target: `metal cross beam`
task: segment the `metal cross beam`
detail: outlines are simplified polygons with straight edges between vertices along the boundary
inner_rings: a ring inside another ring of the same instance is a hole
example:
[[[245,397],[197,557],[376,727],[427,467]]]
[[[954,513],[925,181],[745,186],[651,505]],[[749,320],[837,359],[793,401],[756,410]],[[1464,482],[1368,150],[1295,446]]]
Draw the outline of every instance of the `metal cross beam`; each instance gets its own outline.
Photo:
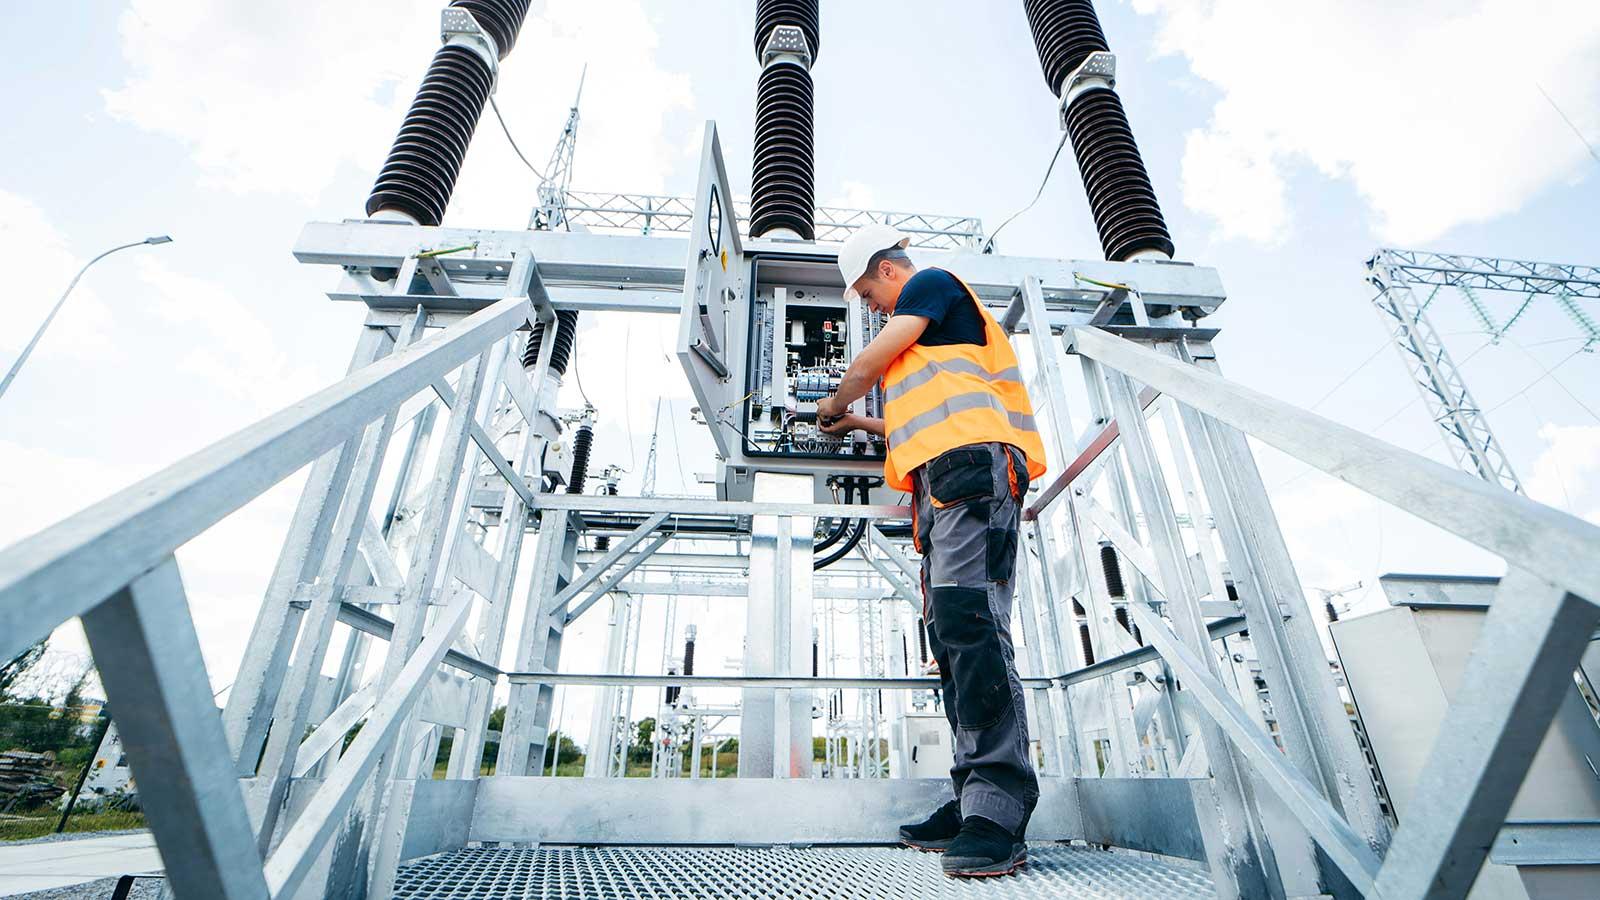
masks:
[[[684,234],[692,230],[694,217],[694,198],[658,195],[563,190],[545,215],[551,223],[633,231],[648,235],[658,233]],[[979,218],[843,208],[821,207],[816,210],[817,241],[840,242],[861,226],[872,223],[892,224],[910,236],[915,246],[943,249],[980,249],[986,236]],[[741,226],[748,226],[749,202],[735,201],[737,219]]]
[[[1459,370],[1427,315],[1427,302],[1418,302],[1410,286],[1454,287],[1462,291],[1483,326],[1497,339],[1509,329],[1536,295],[1548,295],[1576,322],[1592,345],[1600,336],[1600,330],[1573,298],[1600,299],[1600,268],[1561,263],[1539,262],[1389,248],[1381,248],[1367,261],[1368,281],[1380,291],[1372,301],[1392,330],[1392,337],[1458,464],[1488,481],[1522,494],[1523,488],[1482,411],[1472,397]],[[1474,290],[1508,291],[1527,295],[1520,309],[1503,326],[1495,326]]]
[[[1369,270],[1379,265],[1388,270],[1396,283],[1433,285],[1539,294],[1569,294],[1574,297],[1600,299],[1600,267],[1529,261],[1389,248],[1381,248],[1367,263]]]
[[[1522,494],[1523,488],[1484,414],[1467,387],[1457,366],[1407,281],[1406,270],[1396,268],[1385,250],[1368,261],[1368,281],[1380,291],[1372,301],[1391,329],[1391,337],[1446,440],[1458,465],[1491,483]]]

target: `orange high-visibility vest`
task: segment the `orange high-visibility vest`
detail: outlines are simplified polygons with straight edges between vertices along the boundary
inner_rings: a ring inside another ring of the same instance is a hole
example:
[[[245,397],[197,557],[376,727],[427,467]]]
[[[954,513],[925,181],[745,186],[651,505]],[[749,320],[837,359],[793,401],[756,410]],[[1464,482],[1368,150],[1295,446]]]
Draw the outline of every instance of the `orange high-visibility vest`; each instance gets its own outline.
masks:
[[[1035,481],[1046,472],[1046,457],[1014,352],[1006,334],[965,282],[953,274],[968,294],[985,323],[986,345],[963,344],[940,346],[911,345],[891,362],[882,380],[885,395],[884,420],[889,449],[884,468],[888,486],[896,490],[911,490],[910,472],[947,451],[974,443],[999,442],[1014,445],[1025,453],[1030,479]]]

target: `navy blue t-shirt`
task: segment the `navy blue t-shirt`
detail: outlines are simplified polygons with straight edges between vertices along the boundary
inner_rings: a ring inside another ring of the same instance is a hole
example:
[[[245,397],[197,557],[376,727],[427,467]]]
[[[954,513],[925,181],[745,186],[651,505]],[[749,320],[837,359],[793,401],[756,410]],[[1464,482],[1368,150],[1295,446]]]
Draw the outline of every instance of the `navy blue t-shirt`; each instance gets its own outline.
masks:
[[[925,346],[942,346],[960,344],[986,345],[985,325],[971,297],[959,281],[949,272],[934,267],[917,271],[906,283],[896,303],[894,315],[908,314],[928,318],[929,324],[916,343]]]

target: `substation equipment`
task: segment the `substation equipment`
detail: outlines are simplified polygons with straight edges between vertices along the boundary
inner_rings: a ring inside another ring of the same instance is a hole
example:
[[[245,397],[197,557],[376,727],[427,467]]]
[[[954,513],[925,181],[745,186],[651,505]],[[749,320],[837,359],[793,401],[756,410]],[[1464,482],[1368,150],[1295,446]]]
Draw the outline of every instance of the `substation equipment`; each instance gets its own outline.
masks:
[[[820,434],[814,410],[880,323],[843,293],[829,239],[873,219],[911,225],[917,261],[960,273],[1011,335],[1023,361],[1052,468],[1028,494],[1014,625],[1042,791],[1023,874],[984,887],[1010,896],[1460,897],[1485,865],[1512,865],[1533,897],[1593,882],[1595,818],[1544,809],[1538,821],[1507,820],[1531,758],[1568,693],[1600,612],[1600,529],[1222,377],[1209,318],[1227,299],[1217,271],[1178,259],[1116,89],[1116,63],[1088,0],[1028,0],[1023,6],[1102,241],[1103,259],[1031,258],[992,253],[972,220],[816,209],[811,69],[820,51],[817,0],[760,0],[755,39],[759,73],[751,201],[744,217],[708,124],[695,198],[629,209],[618,197],[543,190],[529,231],[441,226],[470,139],[528,9],[528,0],[455,0],[443,11],[442,41],[359,219],[307,225],[294,251],[299,261],[343,269],[330,297],[368,308],[346,379],[0,554],[0,654],[9,654],[80,614],[178,897],[468,897],[495,889],[620,896],[967,896],[924,858],[882,845],[949,796],[938,755],[947,726],[919,660],[921,597],[901,498],[882,489],[880,440]],[[1397,826],[1379,794],[1252,455],[1253,438],[1507,559],[1510,573],[1483,597],[1472,657],[1436,707],[1436,739],[1419,750]],[[579,317],[600,311],[678,317],[677,355],[716,447],[715,497],[620,496],[615,469],[591,478],[594,409],[559,409],[556,391],[577,358]],[[302,468],[306,483],[219,723],[173,553],[180,545]],[[668,623],[665,672],[635,672],[641,605],[682,595],[746,603],[744,647],[712,647]],[[584,778],[546,775],[562,689],[595,689]],[[610,613],[603,671],[584,673],[562,656],[564,633],[602,601]],[[650,778],[624,778],[636,690],[661,692]],[[858,671],[840,675],[828,603],[855,600]],[[737,721],[738,777],[701,777],[716,724]],[[741,659],[739,675],[694,673],[695,652]],[[510,690],[503,726],[490,734],[497,687]],[[647,235],[586,229],[642,219]],[[703,702],[713,688],[738,689],[738,702]]]

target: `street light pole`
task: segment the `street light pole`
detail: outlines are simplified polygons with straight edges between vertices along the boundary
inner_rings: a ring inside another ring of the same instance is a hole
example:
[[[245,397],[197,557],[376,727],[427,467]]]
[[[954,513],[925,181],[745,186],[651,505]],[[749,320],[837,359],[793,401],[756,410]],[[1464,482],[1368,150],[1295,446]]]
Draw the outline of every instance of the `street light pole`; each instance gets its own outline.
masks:
[[[0,384],[0,397],[4,394],[42,337],[44,333],[86,271],[98,261],[118,251],[141,245],[158,245],[172,242],[172,237],[162,235],[149,237],[143,240],[122,245],[107,250],[90,260],[80,269],[10,369]]]

